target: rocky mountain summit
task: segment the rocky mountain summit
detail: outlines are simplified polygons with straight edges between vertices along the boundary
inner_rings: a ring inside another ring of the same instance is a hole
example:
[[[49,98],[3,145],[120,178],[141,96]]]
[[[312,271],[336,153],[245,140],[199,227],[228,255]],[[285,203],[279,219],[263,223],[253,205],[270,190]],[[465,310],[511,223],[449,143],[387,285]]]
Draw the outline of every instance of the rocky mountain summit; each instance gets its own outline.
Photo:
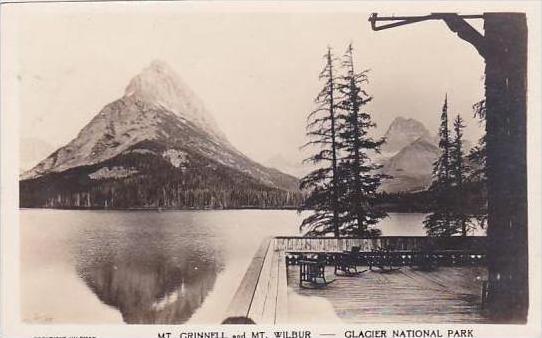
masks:
[[[420,138],[430,140],[432,137],[430,133],[421,122],[412,118],[406,118],[398,116],[400,117],[395,118],[388,128],[384,136],[387,142],[382,146],[381,151],[385,153],[394,154],[398,152],[402,149]]]
[[[57,150],[33,168],[21,175],[21,205],[32,207],[93,207],[130,208],[134,207],[197,208],[260,207],[293,205],[298,194],[297,179],[274,169],[263,166],[251,160],[231,145],[201,101],[171,68],[162,61],[154,61],[130,81],[123,97],[105,106],[79,133],[71,142]]]

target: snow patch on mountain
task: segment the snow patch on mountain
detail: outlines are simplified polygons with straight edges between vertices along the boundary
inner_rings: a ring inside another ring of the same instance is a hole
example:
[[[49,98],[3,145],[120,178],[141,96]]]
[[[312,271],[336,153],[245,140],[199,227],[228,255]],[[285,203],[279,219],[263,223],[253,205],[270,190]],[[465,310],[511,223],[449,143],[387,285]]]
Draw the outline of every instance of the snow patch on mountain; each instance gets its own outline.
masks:
[[[170,162],[174,167],[179,168],[184,167],[189,163],[188,156],[186,153],[176,149],[168,149],[162,153],[162,157]]]
[[[156,155],[157,154],[153,151],[148,149],[133,149],[125,153],[147,154],[154,155]]]
[[[88,175],[90,179],[96,180],[114,178],[123,178],[131,176],[139,172],[135,169],[129,168],[125,168],[120,166],[116,166],[111,168],[107,167],[103,167],[96,171]]]

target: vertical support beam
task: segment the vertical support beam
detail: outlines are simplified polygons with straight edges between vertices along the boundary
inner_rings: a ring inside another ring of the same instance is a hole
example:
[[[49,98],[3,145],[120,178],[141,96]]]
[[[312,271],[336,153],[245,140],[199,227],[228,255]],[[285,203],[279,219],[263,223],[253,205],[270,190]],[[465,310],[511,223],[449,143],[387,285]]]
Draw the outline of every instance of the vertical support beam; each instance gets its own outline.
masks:
[[[403,20],[402,22],[376,27],[377,18],[374,13],[370,20],[375,31],[409,23],[432,19],[441,19],[462,39],[472,44],[485,60],[487,168],[488,184],[488,262],[489,276],[487,305],[491,316],[498,322],[509,322],[526,323],[529,305],[528,264],[527,163],[526,143],[527,103],[527,25],[525,13],[504,13],[483,13],[485,36],[480,34],[464,20],[467,16],[460,16],[454,13],[434,13],[429,16],[419,17],[380,18],[381,21]]]
[[[485,42],[489,49],[485,55],[486,65],[485,78],[487,114],[486,118],[488,193],[488,257],[489,279],[487,305],[490,313],[496,321],[511,322],[526,322],[528,309],[528,251],[526,141],[527,40],[527,27],[525,13],[484,13]]]

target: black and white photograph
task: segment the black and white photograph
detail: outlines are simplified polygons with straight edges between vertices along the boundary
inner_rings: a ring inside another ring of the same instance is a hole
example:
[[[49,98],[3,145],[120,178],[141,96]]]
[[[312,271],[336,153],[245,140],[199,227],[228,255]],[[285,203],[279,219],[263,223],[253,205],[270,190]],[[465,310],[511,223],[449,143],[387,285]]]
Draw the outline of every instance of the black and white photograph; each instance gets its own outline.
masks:
[[[246,338],[400,337],[399,331],[359,331],[370,326],[384,330],[395,324],[427,329],[410,337],[473,337],[473,326],[525,336],[540,334],[540,107],[540,2],[327,2],[53,1],[1,3],[2,229],[2,319],[5,332],[17,336],[116,336],[105,328],[136,331],[140,323],[149,337],[222,337],[216,329],[246,328]],[[261,326],[285,328],[282,336],[250,333]],[[342,331],[309,330],[321,325],[340,327]],[[462,330],[428,330],[442,324]],[[156,324],[171,329],[150,331]]]

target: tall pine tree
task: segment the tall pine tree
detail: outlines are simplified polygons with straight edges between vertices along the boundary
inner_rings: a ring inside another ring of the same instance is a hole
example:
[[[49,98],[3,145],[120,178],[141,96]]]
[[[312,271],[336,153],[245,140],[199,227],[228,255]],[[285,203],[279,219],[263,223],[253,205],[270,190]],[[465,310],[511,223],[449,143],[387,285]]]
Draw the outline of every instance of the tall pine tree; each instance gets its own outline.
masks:
[[[441,151],[440,155],[433,165],[433,181],[430,190],[434,194],[433,207],[432,205],[433,212],[426,217],[424,223],[429,236],[450,236],[455,232],[450,225],[450,212],[452,199],[450,197],[450,189],[451,185],[450,176],[450,141],[448,123],[448,102],[446,93],[441,115],[441,124],[439,130],[439,147]]]
[[[317,107],[308,115],[307,120],[306,134],[310,140],[303,146],[316,148],[316,153],[304,160],[319,167],[300,180],[300,189],[309,192],[299,210],[310,209],[314,212],[302,221],[301,229],[306,230],[306,235],[323,235],[332,233],[335,237],[339,237],[339,184],[338,174],[337,109],[335,100],[337,81],[335,70],[335,59],[329,47],[325,56],[325,65],[319,76],[320,80],[324,82],[324,86],[315,99]]]
[[[473,211],[472,218],[475,221],[477,226],[484,228],[487,224],[488,210],[487,191],[486,158],[486,135],[484,134],[479,140],[477,145],[470,150],[467,156],[470,165],[467,171],[467,181],[472,186],[481,194],[481,200],[476,204],[480,206]],[[485,99],[473,104],[474,117],[478,118],[482,128],[485,129],[486,110]]]
[[[339,94],[338,106],[340,110],[338,117],[340,126],[338,144],[341,151],[341,160],[339,166],[339,174],[340,184],[344,186],[340,200],[342,209],[340,217],[340,233],[348,236],[371,237],[381,234],[379,230],[370,228],[379,222],[379,220],[386,216],[386,212],[375,210],[374,201],[377,189],[380,185],[383,176],[375,172],[381,167],[372,162],[368,155],[370,151],[378,152],[380,146],[384,143],[384,139],[376,140],[369,136],[368,131],[376,126],[369,113],[360,109],[372,99],[362,88],[363,84],[367,82],[367,71],[356,72],[353,59],[353,49],[350,43],[342,61],[343,74],[340,78],[338,86]]]
[[[442,153],[434,164],[433,177],[434,175],[434,188],[441,190],[447,190],[450,185],[450,141],[448,123],[448,104],[447,95],[446,93],[441,115],[441,124],[439,130],[439,147]]]
[[[450,135],[448,128],[448,104],[446,96],[441,115],[441,125],[439,130],[441,155],[434,164],[433,177],[433,183],[431,187],[431,191],[434,197],[432,207],[433,211],[423,220],[429,236],[449,236],[460,234],[467,237],[468,231],[472,228],[471,217],[471,206],[467,205],[466,200],[468,194],[465,188],[467,181],[467,170],[468,170],[463,147],[463,129],[466,127],[464,121],[458,114],[453,122],[453,135]]]
[[[464,120],[458,114],[454,120],[453,126],[454,132],[454,137],[451,143],[450,152],[450,168],[451,180],[454,186],[462,190],[465,178],[466,167],[464,159],[463,142],[463,130],[465,127]]]
[[[455,232],[460,232],[462,236],[467,236],[469,217],[466,208],[464,196],[465,196],[464,186],[466,178],[466,165],[464,160],[463,143],[463,130],[465,126],[463,119],[458,114],[453,122],[454,137],[451,143],[450,156],[450,167],[451,181],[453,188],[453,202],[452,206],[453,210],[452,215],[451,226],[458,230]]]
[[[471,149],[468,155],[468,159],[473,165],[470,169],[468,173],[468,177],[469,181],[477,182],[481,182],[485,184],[487,177],[485,172],[486,168],[486,135],[484,134],[479,140],[477,145]],[[478,118],[483,128],[485,129],[485,117],[486,113],[485,100],[481,100],[473,105],[474,117]]]

